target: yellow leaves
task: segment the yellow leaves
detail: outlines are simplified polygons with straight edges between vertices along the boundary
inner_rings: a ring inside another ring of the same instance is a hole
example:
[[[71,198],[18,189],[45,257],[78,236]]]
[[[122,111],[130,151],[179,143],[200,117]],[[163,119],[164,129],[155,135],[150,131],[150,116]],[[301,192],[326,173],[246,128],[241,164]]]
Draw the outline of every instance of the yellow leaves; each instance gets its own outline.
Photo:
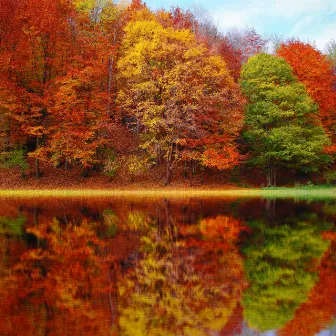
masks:
[[[183,57],[183,58],[187,60],[191,59],[191,60],[197,57],[205,55],[204,54],[205,50],[206,49],[201,46],[197,46],[193,48],[191,48],[189,49],[184,52]]]
[[[152,21],[156,20],[156,18],[155,14],[145,7],[140,8],[142,9],[138,8],[130,13],[132,21]]]
[[[138,129],[140,128],[140,148],[145,149],[150,158],[157,157],[159,147],[163,157],[180,160],[182,151],[174,151],[174,158],[168,155],[164,156],[171,147],[178,143],[183,146],[183,138],[194,139],[206,138],[206,134],[223,133],[225,128],[221,125],[228,125],[226,133],[236,131],[240,128],[242,123],[239,118],[243,113],[243,101],[238,87],[230,75],[225,63],[220,56],[211,56],[205,45],[199,43],[189,29],[177,30],[163,26],[155,18],[148,20],[131,21],[125,28],[125,34],[121,47],[121,54],[118,62],[119,80],[122,89],[118,94],[117,100],[123,113],[135,117]],[[205,152],[203,156],[198,152],[198,158],[203,164],[221,169],[230,168],[238,163],[238,152],[227,146],[221,150],[214,148],[199,148]],[[189,159],[196,151],[188,155]],[[221,147],[222,143],[215,142]]]
[[[229,79],[232,80],[232,86],[234,82],[233,77],[229,76],[229,72],[226,66],[226,62],[219,56],[215,56],[213,55],[208,57],[208,63],[211,67],[216,69],[218,71],[218,75],[221,76],[225,77],[225,79]]]
[[[140,231],[146,229],[148,226],[145,215],[141,212],[130,212],[128,215],[127,221],[125,225],[127,228],[127,230],[134,231]]]
[[[122,56],[117,64],[121,72],[120,76],[129,78],[135,75],[140,75],[145,70],[146,66],[151,66],[151,61],[160,61],[166,64],[171,58],[174,62],[185,54],[185,58],[191,58],[204,53],[203,48],[196,47],[190,51],[186,50],[187,45],[192,45],[196,46],[195,38],[190,31],[186,30],[177,31],[171,28],[165,28],[155,20],[149,21],[133,21],[128,24],[125,29],[126,35],[121,46]]]
[[[92,10],[96,7],[100,5],[102,5],[103,2],[107,2],[104,0],[75,0],[73,3],[78,11],[81,12],[87,13]]]
[[[137,76],[141,75],[151,59],[165,59],[167,55],[167,50],[163,46],[168,37],[167,33],[161,25],[154,21],[139,21],[135,22],[131,22],[126,26],[125,31],[126,35],[121,46],[122,56],[117,64],[120,72],[119,76],[127,78],[131,78],[133,76]]]
[[[42,136],[44,132],[44,127],[42,126],[30,126],[32,127],[27,127],[26,130],[28,134],[38,136]]]
[[[163,27],[156,21],[152,20],[153,21],[132,21],[126,26],[124,30],[126,35],[122,43],[122,49],[127,49],[135,45],[140,44],[140,45],[144,43],[144,41],[154,41],[158,42],[158,37],[165,35],[165,31]]]
[[[33,152],[28,153],[28,156],[31,158],[38,158],[42,160],[46,160],[48,157],[48,149],[45,147],[40,147]]]
[[[178,144],[182,146],[186,146],[187,144],[187,140],[185,139],[180,139],[177,141],[177,145]]]
[[[143,336],[148,335],[146,328],[147,319],[147,315],[144,311],[139,309],[135,309],[132,307],[125,309],[124,308],[123,315],[120,316],[119,320],[119,324],[123,331],[124,336],[125,335],[134,336]],[[129,323],[131,319],[132,323]]]
[[[124,10],[123,5],[124,4],[117,3],[119,4],[114,4],[112,0],[109,0],[107,5],[102,9],[100,16],[100,22],[102,26],[103,26],[117,20],[120,13],[121,12]]]

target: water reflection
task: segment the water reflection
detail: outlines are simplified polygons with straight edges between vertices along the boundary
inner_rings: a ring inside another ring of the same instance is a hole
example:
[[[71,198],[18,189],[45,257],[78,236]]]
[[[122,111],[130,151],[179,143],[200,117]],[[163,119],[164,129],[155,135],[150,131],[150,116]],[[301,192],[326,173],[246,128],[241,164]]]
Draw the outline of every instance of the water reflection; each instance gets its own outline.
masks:
[[[245,274],[250,284],[249,288],[245,291],[242,302],[244,309],[244,316],[249,326],[262,331],[281,328],[294,318],[295,312],[307,299],[309,293],[314,286],[318,278],[318,272],[322,257],[327,250],[330,244],[328,240],[323,239],[322,232],[332,228],[330,223],[321,223],[315,214],[301,214],[294,218],[286,218],[270,224],[262,220],[247,223],[253,229],[242,250],[245,260]]]
[[[335,201],[306,203],[305,202],[252,200],[219,200],[191,199],[186,201],[168,200],[151,201],[118,199],[84,200],[12,200],[0,199],[0,335],[253,335],[334,335],[336,310],[336,260]]]

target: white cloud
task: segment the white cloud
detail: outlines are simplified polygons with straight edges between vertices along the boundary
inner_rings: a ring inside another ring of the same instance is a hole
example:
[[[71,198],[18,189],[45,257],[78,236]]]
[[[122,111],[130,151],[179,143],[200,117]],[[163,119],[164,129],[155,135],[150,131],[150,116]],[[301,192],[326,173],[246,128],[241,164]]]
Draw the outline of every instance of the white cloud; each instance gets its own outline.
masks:
[[[310,25],[313,21],[313,17],[311,16],[307,16],[295,24],[292,30],[289,34],[290,36],[294,36],[300,32],[305,26]]]
[[[326,44],[332,39],[336,39],[336,22],[326,26],[324,29],[322,29],[321,33],[317,34],[317,35],[312,37],[311,39],[315,41],[317,47],[322,51],[324,51]]]
[[[213,15],[215,22],[220,30],[226,31],[227,29],[235,27],[236,28],[242,28],[249,24],[249,14],[243,11],[230,11],[223,9],[225,10],[216,11]]]
[[[248,21],[254,21],[256,16],[260,19],[266,16],[271,16],[286,19],[293,19],[299,16],[310,16],[330,15],[336,12],[336,7],[335,0],[258,0],[244,0],[232,1],[224,2],[219,6],[217,6],[214,16],[219,19],[225,18],[228,21],[233,21],[236,17],[238,25],[241,20]]]
[[[328,11],[333,7],[335,7],[335,0],[269,0],[269,12],[282,17],[290,19],[300,15],[303,15],[310,12],[315,13],[319,13],[323,12]],[[252,2],[259,2],[259,0],[255,0]]]
[[[261,34],[270,35],[273,33],[277,33],[286,37],[297,37],[305,41],[316,41],[316,45],[321,49],[332,38],[336,38],[336,0],[226,0],[213,7],[213,14],[216,22],[220,30],[225,31],[233,27],[241,28],[247,26],[255,27]]]

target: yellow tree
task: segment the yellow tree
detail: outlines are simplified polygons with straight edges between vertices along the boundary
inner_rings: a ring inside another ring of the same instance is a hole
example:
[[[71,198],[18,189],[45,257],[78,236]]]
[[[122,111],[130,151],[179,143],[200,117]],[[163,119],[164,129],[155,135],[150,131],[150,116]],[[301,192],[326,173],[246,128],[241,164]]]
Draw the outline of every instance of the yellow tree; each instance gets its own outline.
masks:
[[[158,163],[162,157],[166,164],[166,184],[170,183],[172,171],[178,160],[183,157],[191,157],[208,166],[214,166],[220,168],[229,168],[237,164],[239,155],[234,144],[235,138],[242,122],[242,109],[243,101],[237,86],[227,70],[225,62],[218,56],[210,55],[205,46],[198,43],[194,35],[188,29],[176,30],[171,27],[165,27],[159,23],[155,16],[144,10],[142,15],[138,13],[135,20],[129,22],[125,29],[125,37],[122,42],[120,58],[118,62],[119,80],[120,89],[118,95],[119,106],[136,133],[139,137],[142,149],[146,151],[152,159],[156,158]],[[187,148],[189,155],[183,155]]]
[[[241,225],[240,221],[227,216],[221,216],[203,219],[196,225],[179,225],[166,205],[166,221],[151,222],[145,214],[137,213],[130,214],[128,221],[128,228],[137,226],[142,228],[141,244],[139,250],[140,258],[136,260],[134,269],[130,269],[118,282],[119,327],[121,335],[202,335],[217,334],[227,323],[234,311],[246,285],[243,272],[243,262],[238,252],[237,244],[240,234],[245,228]]]

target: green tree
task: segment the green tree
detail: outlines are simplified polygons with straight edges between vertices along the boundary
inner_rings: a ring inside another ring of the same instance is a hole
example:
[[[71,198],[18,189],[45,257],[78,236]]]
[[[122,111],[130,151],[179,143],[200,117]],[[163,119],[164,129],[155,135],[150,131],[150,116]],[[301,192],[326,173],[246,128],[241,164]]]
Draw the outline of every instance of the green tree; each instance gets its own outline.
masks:
[[[249,326],[260,331],[273,330],[280,328],[293,319],[295,312],[307,299],[310,291],[318,279],[318,269],[322,256],[328,249],[329,241],[323,239],[322,231],[330,227],[328,223],[321,223],[316,215],[305,215],[300,218],[289,218],[278,224],[269,225],[265,220],[250,222],[249,225],[252,229],[252,234],[246,245],[242,250],[243,254],[246,258],[244,268],[247,279],[250,283],[250,287],[244,293],[242,303],[244,310],[244,317]]]
[[[241,79],[241,86],[242,90],[248,98],[249,102],[247,106],[245,123],[246,127],[245,137],[252,153],[251,163],[267,168],[267,186],[276,186],[276,171],[279,166],[316,169],[318,165],[329,157],[323,155],[323,148],[330,142],[317,118],[318,108],[309,97],[304,86],[298,82],[292,72],[290,65],[283,59],[272,55],[260,54],[250,58],[243,68]]]

